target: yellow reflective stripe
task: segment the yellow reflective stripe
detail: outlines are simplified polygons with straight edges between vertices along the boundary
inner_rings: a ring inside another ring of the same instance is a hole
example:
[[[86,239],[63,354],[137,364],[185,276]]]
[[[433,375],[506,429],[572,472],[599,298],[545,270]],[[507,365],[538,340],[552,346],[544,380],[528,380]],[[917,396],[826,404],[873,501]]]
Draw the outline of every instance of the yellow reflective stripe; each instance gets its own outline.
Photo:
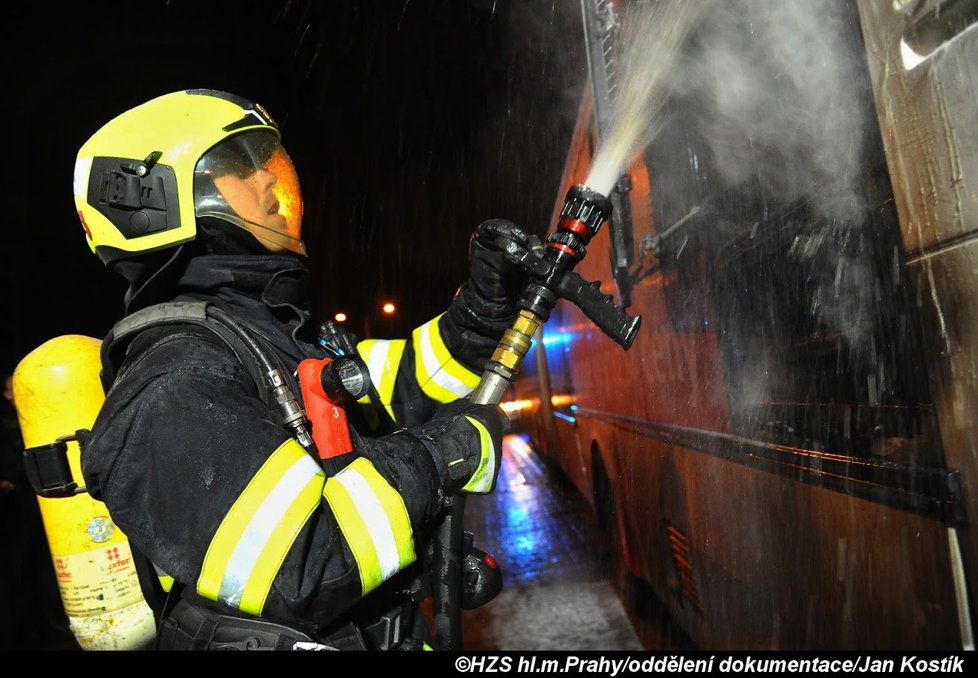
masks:
[[[467,415],[465,418],[479,431],[480,437],[481,458],[477,469],[464,487],[462,491],[478,494],[486,494],[491,492],[496,470],[496,455],[492,439],[488,431],[481,422]]]
[[[438,328],[438,317],[415,329],[412,336],[415,355],[415,369],[417,381],[424,393],[438,402],[445,403],[467,395],[478,385],[481,377],[468,369],[454,359],[445,345]]]
[[[321,504],[321,494],[324,483],[324,474],[320,473],[316,476],[310,477],[288,506],[279,520],[275,522],[266,545],[256,560],[242,596],[241,609],[254,614],[260,614],[273,582],[300,531],[306,524],[312,514]],[[287,485],[290,480],[287,476],[283,481],[283,485]],[[295,481],[301,484],[301,478],[296,475]],[[319,470],[318,464],[310,459],[313,465]]]
[[[299,532],[319,505],[325,476],[321,468],[294,439],[289,439],[276,449],[254,476],[228,512],[210,543],[197,584],[197,592],[204,597],[221,601],[252,614],[260,614],[277,572]]]
[[[401,358],[406,345],[406,340],[366,340],[358,344],[357,349],[368,368],[371,378],[383,405],[391,417],[396,421],[391,405],[396,377]],[[367,395],[359,401],[366,402]]]
[[[343,485],[329,478],[324,489],[324,495],[350,548],[358,568],[361,584],[361,597],[376,588],[383,580],[377,555],[366,524],[358,512],[355,502]]]
[[[172,588],[174,581],[173,577],[169,575],[154,563],[151,563],[160,584],[164,592],[169,593]]]
[[[415,561],[413,534],[407,509],[401,496],[377,471],[371,462],[364,458],[358,458],[340,472],[326,481],[323,493],[351,550],[359,570],[363,595],[367,594],[393,575]]]

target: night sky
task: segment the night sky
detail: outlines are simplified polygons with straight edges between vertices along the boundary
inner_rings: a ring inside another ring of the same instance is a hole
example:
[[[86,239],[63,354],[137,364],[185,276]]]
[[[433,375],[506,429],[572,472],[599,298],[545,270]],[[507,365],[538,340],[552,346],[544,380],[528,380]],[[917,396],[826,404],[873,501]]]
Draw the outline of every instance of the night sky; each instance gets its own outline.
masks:
[[[313,305],[318,319],[345,309],[354,332],[381,337],[400,335],[443,310],[467,272],[467,240],[477,224],[490,217],[506,217],[541,235],[547,232],[580,95],[586,82],[579,0],[312,1],[130,0],[125,2],[19,3],[6,13],[3,31],[8,141],[14,145],[6,166],[8,217],[3,255],[3,343],[7,370],[41,342],[64,333],[102,337],[121,312],[123,286],[88,249],[73,205],[71,183],[76,150],[98,127],[126,109],[166,92],[195,87],[223,89],[261,102],[282,127],[285,146],[297,166],[305,199],[304,234],[314,272]],[[376,308],[390,298],[401,308],[395,320],[383,320]]]

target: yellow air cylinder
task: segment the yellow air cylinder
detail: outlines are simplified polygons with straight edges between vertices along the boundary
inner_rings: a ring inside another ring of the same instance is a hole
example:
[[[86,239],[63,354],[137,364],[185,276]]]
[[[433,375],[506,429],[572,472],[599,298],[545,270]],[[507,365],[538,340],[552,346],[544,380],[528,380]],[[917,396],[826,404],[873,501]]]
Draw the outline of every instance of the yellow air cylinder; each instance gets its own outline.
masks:
[[[105,505],[84,493],[66,498],[38,498],[61,595],[71,628],[80,646],[86,650],[130,650],[147,646],[155,636],[155,623],[152,611],[142,593],[128,540],[112,520]],[[30,448],[49,444],[80,429],[90,429],[105,398],[100,380],[100,341],[87,336],[67,335],[49,340],[28,354],[18,365],[13,376],[14,399],[25,447]],[[68,442],[68,457],[74,481],[83,487],[78,442]]]

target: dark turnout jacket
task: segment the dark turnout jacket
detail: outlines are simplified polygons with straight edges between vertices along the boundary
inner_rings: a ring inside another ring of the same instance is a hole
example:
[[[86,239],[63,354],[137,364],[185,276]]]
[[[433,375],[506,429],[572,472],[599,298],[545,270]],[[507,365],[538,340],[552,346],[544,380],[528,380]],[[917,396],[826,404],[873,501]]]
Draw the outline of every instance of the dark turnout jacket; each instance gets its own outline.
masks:
[[[372,402],[360,405],[377,409],[371,421],[394,421],[388,432],[360,430],[354,452],[328,471],[292,437],[277,413],[263,402],[251,373],[224,342],[195,333],[170,330],[144,336],[137,354],[124,362],[95,423],[83,455],[83,472],[90,494],[106,503],[114,521],[163,576],[172,577],[189,595],[234,615],[258,616],[322,633],[397,589],[420,558],[426,522],[435,512],[439,483],[436,467],[418,439],[399,428],[421,424],[435,413],[439,405],[467,394],[479,381],[479,371],[501,332],[471,323],[471,312],[451,309],[416,330],[405,340],[365,340],[356,347],[369,368],[375,391]],[[223,309],[248,326],[285,374],[292,375],[301,359],[327,355],[316,341],[305,299],[306,269],[292,256],[210,255],[191,259],[179,282],[177,301],[207,302]]]

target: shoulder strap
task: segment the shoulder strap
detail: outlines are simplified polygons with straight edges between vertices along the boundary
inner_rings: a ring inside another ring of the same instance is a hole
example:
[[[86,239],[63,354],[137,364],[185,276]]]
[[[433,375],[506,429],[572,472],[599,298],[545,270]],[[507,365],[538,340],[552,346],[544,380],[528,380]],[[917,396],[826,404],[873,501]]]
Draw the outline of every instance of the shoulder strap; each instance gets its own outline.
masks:
[[[208,302],[168,302],[145,308],[126,317],[116,323],[103,341],[101,349],[101,380],[106,393],[118,377],[141,355],[163,342],[179,336],[193,337],[213,343],[226,345],[250,374],[263,401],[272,408],[276,406],[264,385],[263,362],[256,353],[261,350],[256,342],[261,341],[240,324],[235,332],[227,323],[233,322],[218,319],[224,314],[215,312],[216,318],[208,314]],[[164,592],[153,564],[133,547],[135,561],[143,595],[161,624],[169,606],[175,598],[178,588]],[[173,587],[181,587],[180,583],[174,583]]]
[[[259,361],[241,338],[207,313],[208,306],[207,302],[168,302],[147,307],[124,318],[115,324],[103,341],[101,349],[101,379],[106,393],[125,367],[139,356],[162,341],[175,335],[199,337],[204,340],[227,345],[253,378],[264,400],[265,394]]]

